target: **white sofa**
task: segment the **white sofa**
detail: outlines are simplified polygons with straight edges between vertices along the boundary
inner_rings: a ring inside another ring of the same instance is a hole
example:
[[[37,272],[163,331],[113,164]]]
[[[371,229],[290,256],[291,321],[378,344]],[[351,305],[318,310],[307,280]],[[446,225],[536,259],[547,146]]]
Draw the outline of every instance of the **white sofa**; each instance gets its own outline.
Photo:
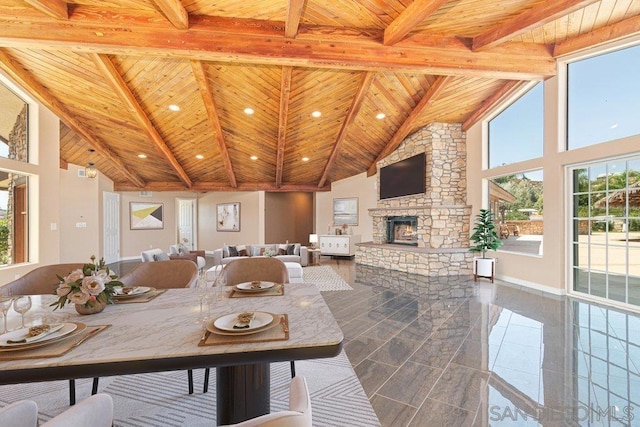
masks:
[[[298,263],[302,266],[308,266],[308,256],[307,247],[296,242],[291,244],[258,244],[236,245],[226,245],[222,248],[214,250],[213,255],[214,265],[223,265],[234,259],[248,256],[252,257],[259,256],[264,256],[265,250],[270,249],[275,253],[274,257],[284,262]]]
[[[161,261],[173,259],[180,258],[180,254],[176,253],[165,253],[162,249],[156,248],[154,249],[146,250],[141,252],[141,258],[142,262],[148,262]],[[185,254],[184,257],[193,261],[196,263],[199,269],[203,268],[206,264],[205,258],[201,256],[197,256],[194,254]]]

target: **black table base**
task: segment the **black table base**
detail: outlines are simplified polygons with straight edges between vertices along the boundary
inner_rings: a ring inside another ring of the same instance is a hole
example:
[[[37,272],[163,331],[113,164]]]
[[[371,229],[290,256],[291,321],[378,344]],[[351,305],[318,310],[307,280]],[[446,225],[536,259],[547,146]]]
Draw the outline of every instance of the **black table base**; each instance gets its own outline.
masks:
[[[270,363],[254,364],[220,367],[216,369],[217,421],[217,425],[231,424],[240,422],[266,414],[270,413]]]

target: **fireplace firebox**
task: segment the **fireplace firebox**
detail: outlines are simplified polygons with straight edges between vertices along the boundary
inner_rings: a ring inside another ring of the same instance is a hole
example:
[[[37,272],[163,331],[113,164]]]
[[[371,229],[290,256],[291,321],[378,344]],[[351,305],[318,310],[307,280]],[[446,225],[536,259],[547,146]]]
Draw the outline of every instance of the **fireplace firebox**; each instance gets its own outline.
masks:
[[[417,246],[418,245],[417,232],[417,216],[391,216],[387,218],[387,243]]]

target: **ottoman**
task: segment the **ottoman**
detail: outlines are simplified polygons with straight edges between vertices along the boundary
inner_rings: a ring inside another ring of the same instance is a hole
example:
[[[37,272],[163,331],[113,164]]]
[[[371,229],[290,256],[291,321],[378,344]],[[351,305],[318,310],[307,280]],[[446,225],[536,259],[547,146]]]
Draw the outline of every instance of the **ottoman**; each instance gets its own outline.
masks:
[[[289,283],[304,283],[303,274],[303,269],[300,263],[292,262],[284,262],[289,274]]]

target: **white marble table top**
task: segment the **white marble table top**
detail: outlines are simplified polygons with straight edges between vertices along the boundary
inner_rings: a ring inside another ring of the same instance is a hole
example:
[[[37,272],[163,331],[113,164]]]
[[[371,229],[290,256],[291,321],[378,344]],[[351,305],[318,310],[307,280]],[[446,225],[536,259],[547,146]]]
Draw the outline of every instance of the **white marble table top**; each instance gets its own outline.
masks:
[[[159,370],[163,360],[178,360],[177,364],[163,369],[195,368],[198,363],[204,366],[215,366],[219,363],[229,364],[229,355],[233,355],[238,364],[259,362],[263,356],[266,362],[273,361],[274,353],[282,360],[316,357],[331,357],[321,353],[328,348],[337,355],[344,336],[316,286],[307,284],[286,284],[284,296],[245,298],[225,298],[212,302],[211,318],[242,311],[263,311],[289,315],[289,339],[284,341],[208,346],[198,347],[198,343],[203,334],[202,324],[198,322],[200,307],[197,289],[170,289],[150,302],[108,305],[102,313],[80,316],[71,304],[55,311],[47,305],[52,301],[52,296],[37,296],[33,298],[33,307],[26,315],[26,324],[65,322],[82,322],[88,325],[112,325],[61,357],[8,361],[0,363],[0,383],[2,383],[2,372],[43,368],[43,372],[50,373],[51,368],[90,367],[100,365],[100,376],[111,375],[106,366],[139,361],[158,362],[152,370]],[[20,316],[11,310],[9,314],[9,328],[19,327]],[[318,355],[313,356],[314,349],[323,349]],[[92,376],[81,372],[77,377]],[[113,374],[130,373],[118,371]]]

